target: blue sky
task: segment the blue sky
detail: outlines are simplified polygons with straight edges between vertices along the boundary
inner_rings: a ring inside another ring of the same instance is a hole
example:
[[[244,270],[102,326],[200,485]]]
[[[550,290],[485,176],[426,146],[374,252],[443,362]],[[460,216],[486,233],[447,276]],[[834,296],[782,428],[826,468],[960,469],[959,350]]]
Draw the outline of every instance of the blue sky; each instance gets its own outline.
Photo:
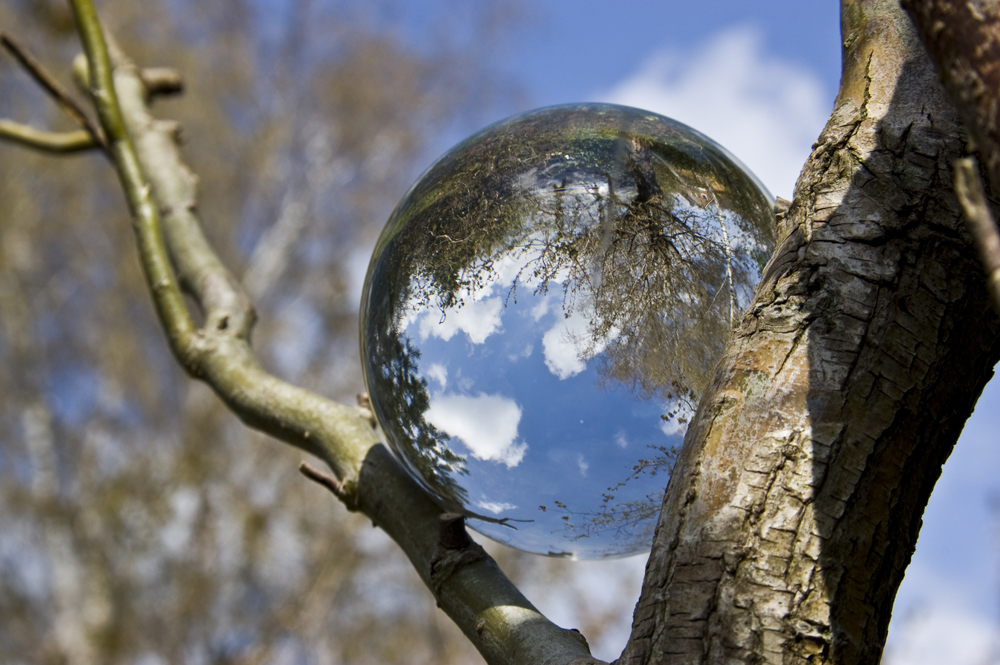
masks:
[[[527,92],[521,110],[551,104],[585,101],[609,101],[643,107],[679,119],[717,140],[753,169],[775,195],[790,198],[794,180],[830,110],[840,76],[838,2],[790,0],[711,0],[660,2],[621,0],[617,2],[534,0],[511,41],[497,55],[496,66]],[[955,665],[994,662],[1000,653],[997,521],[990,506],[1000,498],[1000,484],[991,471],[1000,467],[1000,453],[992,435],[1000,427],[994,406],[1000,401],[1000,386],[989,386],[943,474],[926,513],[918,549],[898,597],[885,662],[890,665],[918,665],[945,662]],[[576,564],[581,587],[600,581],[590,592],[601,603],[626,588],[638,593],[644,560],[637,558],[611,564],[600,562]],[[528,595],[556,620],[572,626],[572,608],[555,596],[535,595]],[[628,617],[623,617],[622,626],[605,644],[595,645],[599,657],[616,658],[627,636]]]

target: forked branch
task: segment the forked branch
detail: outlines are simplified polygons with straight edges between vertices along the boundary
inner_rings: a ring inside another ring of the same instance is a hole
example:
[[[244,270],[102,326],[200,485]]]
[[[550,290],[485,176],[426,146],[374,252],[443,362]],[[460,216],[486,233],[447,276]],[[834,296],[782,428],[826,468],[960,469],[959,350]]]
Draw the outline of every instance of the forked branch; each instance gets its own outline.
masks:
[[[107,143],[101,131],[90,119],[80,106],[61,85],[27,50],[8,35],[0,33],[0,44],[13,55],[24,68],[58,104],[62,110],[81,126],[90,137],[93,143],[98,145],[107,153]],[[59,142],[51,137],[39,136],[37,129],[33,138],[44,143],[47,139],[50,145]],[[28,132],[22,132],[19,136],[26,137],[32,134]]]

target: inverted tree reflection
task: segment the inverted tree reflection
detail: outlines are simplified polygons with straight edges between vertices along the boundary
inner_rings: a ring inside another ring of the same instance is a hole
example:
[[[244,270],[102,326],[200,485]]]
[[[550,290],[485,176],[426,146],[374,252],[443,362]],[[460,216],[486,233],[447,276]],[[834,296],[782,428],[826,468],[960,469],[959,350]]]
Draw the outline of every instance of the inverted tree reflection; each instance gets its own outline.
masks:
[[[533,312],[557,300],[564,323],[535,338],[545,345],[548,369],[564,380],[592,366],[597,372],[595,390],[626,388],[636,400],[655,400],[674,433],[684,431],[683,419],[703,389],[737,316],[748,301],[773,243],[773,217],[768,200],[755,181],[714,144],[679,124],[632,109],[602,105],[543,110],[494,127],[458,146],[429,171],[398,206],[377,247],[367,285],[368,335],[374,341],[386,329],[411,336],[403,347],[363,345],[377,367],[402,362],[381,353],[419,354],[412,335],[419,329],[422,345],[434,324],[440,338],[448,338],[463,324],[473,346],[504,330],[520,330],[522,318],[503,315],[520,301],[536,302]],[[654,445],[654,461],[639,459],[618,487],[598,487],[584,509],[566,508],[566,515],[589,515],[573,537],[650,520],[658,509],[661,486],[641,499],[615,500],[626,482],[658,473],[667,477],[673,462],[669,447]],[[439,485],[455,463],[446,439],[414,410],[430,408],[430,399],[406,402],[400,409],[403,456],[435,460],[428,484]],[[473,336],[469,323],[473,306],[499,295],[504,309]],[[372,399],[394,401],[414,387],[406,383],[380,383]],[[394,410],[387,401],[382,413],[391,423]],[[467,497],[442,492],[443,497],[462,503]],[[548,353],[558,346],[561,356],[558,362]]]

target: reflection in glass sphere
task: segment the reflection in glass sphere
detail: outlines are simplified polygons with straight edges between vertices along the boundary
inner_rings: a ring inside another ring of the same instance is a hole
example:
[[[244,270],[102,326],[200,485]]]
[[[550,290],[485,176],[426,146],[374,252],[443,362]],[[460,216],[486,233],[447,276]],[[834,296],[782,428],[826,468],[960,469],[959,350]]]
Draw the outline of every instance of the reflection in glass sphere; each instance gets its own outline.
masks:
[[[472,529],[526,551],[583,558],[631,555],[649,549],[664,489],[697,396],[704,388],[735,320],[748,302],[774,244],[774,219],[770,197],[751,173],[711,139],[668,118],[626,107],[589,104],[546,108],[499,122],[458,145],[427,171],[396,208],[378,242],[366,280],[362,308],[362,355],[366,382],[376,416],[397,456],[446,509],[466,513]]]

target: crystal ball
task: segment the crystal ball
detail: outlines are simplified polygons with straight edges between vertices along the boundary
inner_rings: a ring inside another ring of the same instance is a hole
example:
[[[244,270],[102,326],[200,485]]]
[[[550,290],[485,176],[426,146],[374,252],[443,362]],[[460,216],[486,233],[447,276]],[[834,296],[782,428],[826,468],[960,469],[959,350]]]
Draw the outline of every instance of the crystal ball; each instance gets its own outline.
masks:
[[[397,205],[377,243],[364,286],[361,319],[362,366],[374,413],[398,458],[445,510],[463,513],[474,530],[524,551],[577,558],[626,556],[648,550],[667,482],[690,417],[733,327],[746,305],[775,244],[773,202],[762,184],[726,150],[702,134],[669,118],[624,106],[581,104],[544,108],[497,123],[457,145],[428,170]]]

